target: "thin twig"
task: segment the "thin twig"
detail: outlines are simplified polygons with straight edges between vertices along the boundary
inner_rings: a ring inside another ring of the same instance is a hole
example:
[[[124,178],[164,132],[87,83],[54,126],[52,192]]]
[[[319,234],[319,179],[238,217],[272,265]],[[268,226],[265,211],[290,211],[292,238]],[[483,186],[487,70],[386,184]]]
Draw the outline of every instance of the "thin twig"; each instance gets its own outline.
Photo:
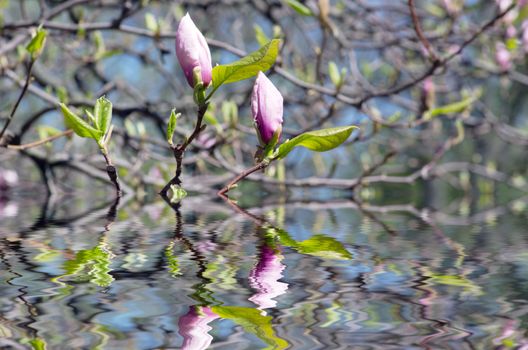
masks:
[[[7,145],[7,148],[17,150],[23,150],[36,147],[55,140],[60,138],[64,136],[69,136],[73,134],[73,130],[70,129],[60,133],[31,143],[20,145]]]
[[[175,146],[171,146],[176,163],[175,175],[164,187],[159,194],[164,197],[166,197],[168,192],[172,185],[181,185],[182,181],[181,182],[182,165],[183,157],[187,147],[196,139],[205,128],[205,125],[202,125],[203,119],[206,112],[209,104],[206,103],[199,107],[197,115],[197,119],[194,130],[190,136],[184,140],[184,142]]]
[[[269,164],[269,162],[265,161],[263,161],[244,171],[238,175],[232,180],[223,188],[218,192],[218,195],[222,196],[234,187],[238,182],[247,177],[253,173],[266,168]]]
[[[35,61],[36,60],[32,58],[29,64],[26,79],[23,87],[19,95],[17,100],[12,109],[4,126],[0,132],[0,138],[1,140],[3,136],[11,122],[12,121],[17,109],[27,90],[29,86],[31,79],[31,74]]]
[[[414,0],[408,0],[408,4],[412,19],[414,28],[417,35],[427,52],[430,60],[433,62],[437,61],[438,59],[431,45],[423,33],[420,24],[415,8],[414,4]]]

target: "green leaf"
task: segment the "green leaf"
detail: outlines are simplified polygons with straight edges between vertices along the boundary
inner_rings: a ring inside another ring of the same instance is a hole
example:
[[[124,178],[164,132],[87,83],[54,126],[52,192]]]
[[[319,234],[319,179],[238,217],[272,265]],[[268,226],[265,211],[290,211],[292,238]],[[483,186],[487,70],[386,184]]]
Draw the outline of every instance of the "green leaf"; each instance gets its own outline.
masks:
[[[286,349],[289,345],[289,343],[283,339],[276,336],[272,327],[272,317],[262,315],[260,311],[253,308],[234,306],[214,306],[210,309],[217,315],[224,319],[228,319],[241,326],[247,332],[255,335],[269,346],[268,349]]]
[[[95,116],[95,120],[96,126],[103,135],[107,133],[109,129],[111,123],[112,117],[112,103],[107,99],[103,96],[96,101],[94,112]]]
[[[221,85],[236,82],[253,77],[258,74],[259,71],[266,71],[274,64],[278,54],[280,39],[273,39],[258,50],[232,63],[225,65],[218,65],[213,68],[212,73],[213,87],[217,88]]]
[[[171,113],[167,127],[167,135],[166,133],[167,140],[170,145],[173,145],[173,136],[176,129],[177,121],[177,120],[181,115],[181,113],[176,113],[176,109],[172,109]]]
[[[78,136],[87,138],[91,138],[95,140],[99,140],[105,135],[100,131],[91,126],[85,121],[69,110],[65,104],[61,103],[60,105],[62,112],[64,116],[67,127],[72,129]]]
[[[313,14],[312,10],[300,2],[296,0],[286,0],[287,5],[301,15],[306,16],[313,16]]]
[[[475,101],[479,99],[483,91],[479,89],[473,93],[469,96],[460,101],[443,106],[437,107],[428,111],[424,115],[424,119],[429,120],[436,116],[456,113],[460,113],[470,107]]]
[[[338,259],[347,260],[352,259],[352,256],[340,242],[331,237],[319,234],[313,236],[309,239],[304,241],[298,242],[295,248],[299,253],[332,259]]]
[[[332,82],[336,87],[340,85],[341,81],[341,75],[337,66],[335,62],[331,61],[329,63],[329,75]]]
[[[26,50],[31,54],[32,58],[32,59],[36,59],[41,53],[44,48],[47,35],[46,31],[39,27],[35,35],[26,47]]]
[[[343,143],[349,137],[353,130],[357,128],[356,126],[347,126],[345,127],[337,127],[313,131],[304,133],[290,140],[286,141],[279,146],[274,156],[274,158],[282,159],[292,151],[296,147],[302,146],[313,151],[324,152],[337,147]]]
[[[257,25],[259,24],[254,24],[254,28],[256,39],[260,46],[263,46],[267,44],[270,40],[270,39],[265,33],[261,26]]]

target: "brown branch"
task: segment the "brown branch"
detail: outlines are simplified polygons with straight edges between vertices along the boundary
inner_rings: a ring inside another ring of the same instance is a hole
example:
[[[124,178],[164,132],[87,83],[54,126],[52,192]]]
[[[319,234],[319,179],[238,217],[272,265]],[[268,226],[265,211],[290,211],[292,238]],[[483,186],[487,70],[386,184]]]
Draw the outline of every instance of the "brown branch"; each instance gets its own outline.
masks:
[[[414,0],[408,0],[408,4],[415,31],[419,39],[426,50],[428,54],[428,58],[433,62],[438,61],[438,58],[434,51],[434,49],[425,36],[423,32],[415,9]]]
[[[259,163],[250,168],[245,170],[228,183],[225,187],[221,189],[218,193],[219,196],[223,196],[235,186],[238,182],[252,174],[258,171],[266,168],[269,164],[269,162],[265,161],[263,161]]]

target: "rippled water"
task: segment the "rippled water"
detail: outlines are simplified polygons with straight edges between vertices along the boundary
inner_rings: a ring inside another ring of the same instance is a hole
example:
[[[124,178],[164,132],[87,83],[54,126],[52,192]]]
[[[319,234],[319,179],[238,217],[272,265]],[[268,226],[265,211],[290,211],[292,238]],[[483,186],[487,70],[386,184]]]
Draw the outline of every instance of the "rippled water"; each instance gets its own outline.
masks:
[[[286,349],[485,349],[528,348],[527,328],[528,268],[526,217],[507,214],[501,215],[447,216],[408,207],[359,207],[352,201],[302,202],[243,209],[221,201],[189,197],[173,208],[161,201],[146,206],[126,200],[116,209],[109,203],[92,209],[79,198],[43,208],[27,201],[4,203],[0,228],[1,261],[0,302],[0,344],[2,348],[69,349]]]

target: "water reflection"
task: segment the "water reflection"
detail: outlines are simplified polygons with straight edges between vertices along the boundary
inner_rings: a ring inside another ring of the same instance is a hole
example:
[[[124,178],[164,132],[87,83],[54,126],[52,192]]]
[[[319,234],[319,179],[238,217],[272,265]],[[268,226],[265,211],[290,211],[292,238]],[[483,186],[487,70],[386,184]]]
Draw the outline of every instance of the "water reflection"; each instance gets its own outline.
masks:
[[[522,218],[513,216],[484,224],[444,225],[432,215],[415,215],[407,208],[359,206],[351,201],[302,202],[243,209],[234,203],[189,197],[183,203],[167,206],[163,201],[141,206],[128,199],[91,208],[88,200],[80,205],[53,203],[37,210],[24,203],[25,211],[42,215],[33,223],[1,220],[0,255],[0,346],[8,348],[69,348],[132,349],[173,348],[196,349],[234,347],[239,343],[244,348],[306,349],[351,347],[389,349],[410,348],[521,348],[527,348],[527,235]]]

